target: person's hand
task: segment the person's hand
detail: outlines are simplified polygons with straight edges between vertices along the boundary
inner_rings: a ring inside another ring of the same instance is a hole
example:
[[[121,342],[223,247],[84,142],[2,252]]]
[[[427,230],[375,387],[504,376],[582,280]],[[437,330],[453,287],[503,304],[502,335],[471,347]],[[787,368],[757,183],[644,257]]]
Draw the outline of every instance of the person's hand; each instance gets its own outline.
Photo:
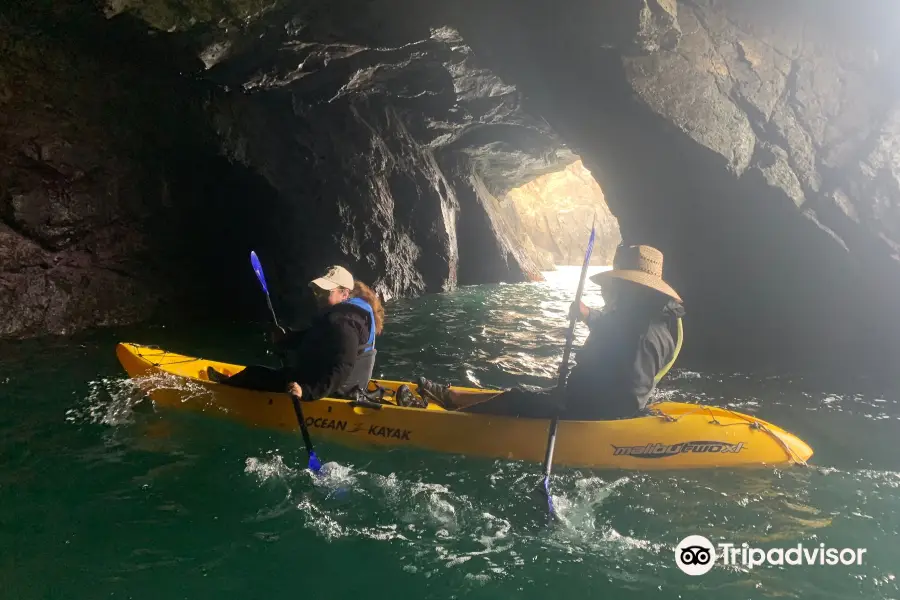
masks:
[[[582,321],[586,321],[589,315],[590,309],[582,302],[577,302],[577,305],[574,301],[570,307],[570,318],[574,317]]]
[[[302,398],[302,388],[295,382],[289,382],[286,390],[290,395],[295,396],[299,399]]]

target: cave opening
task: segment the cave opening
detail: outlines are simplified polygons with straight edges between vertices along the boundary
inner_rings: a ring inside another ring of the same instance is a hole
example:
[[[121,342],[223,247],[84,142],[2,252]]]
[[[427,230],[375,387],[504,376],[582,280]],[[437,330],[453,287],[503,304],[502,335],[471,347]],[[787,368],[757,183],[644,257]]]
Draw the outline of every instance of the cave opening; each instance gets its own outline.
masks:
[[[527,183],[512,189],[505,196],[506,207],[512,218],[517,220],[526,236],[541,258],[542,271],[558,266],[582,265],[592,225],[597,229],[590,265],[605,266],[611,265],[615,249],[622,240],[618,220],[608,207],[601,187],[579,157],[560,171],[542,175]]]
[[[512,282],[543,280],[546,272],[554,271],[558,267],[583,264],[592,224],[596,227],[596,237],[591,260],[591,266],[606,266],[611,264],[615,249],[622,239],[617,219],[607,204],[601,187],[579,157],[573,156],[571,161],[560,168],[543,173],[506,191],[494,192],[483,179],[476,178],[472,193],[461,197],[457,233],[459,253],[459,285],[473,285],[496,282],[500,273],[503,281]]]
[[[577,165],[594,175],[616,227],[598,235],[593,264],[608,264],[617,242],[652,244],[665,254],[665,277],[685,298],[691,334],[682,359],[697,355],[776,363],[860,361],[890,366],[896,355],[899,241],[896,233],[898,117],[893,36],[833,37],[831,27],[769,12],[775,2],[576,2],[564,12],[537,0],[441,3],[353,2],[326,11],[312,4],[278,3],[249,15],[197,13],[195,3],[145,0],[100,11],[92,3],[20,3],[6,13],[0,44],[10,49],[0,78],[0,244],[0,335],[20,336],[143,320],[159,304],[211,306],[205,313],[239,314],[243,305],[259,305],[254,281],[246,276],[236,291],[220,264],[245,268],[248,247],[264,255],[278,307],[289,314],[314,272],[340,261],[389,297],[451,290],[458,285],[534,280],[551,264],[580,264],[590,225],[582,205],[559,198],[547,202],[535,190],[556,188],[553,178]]]

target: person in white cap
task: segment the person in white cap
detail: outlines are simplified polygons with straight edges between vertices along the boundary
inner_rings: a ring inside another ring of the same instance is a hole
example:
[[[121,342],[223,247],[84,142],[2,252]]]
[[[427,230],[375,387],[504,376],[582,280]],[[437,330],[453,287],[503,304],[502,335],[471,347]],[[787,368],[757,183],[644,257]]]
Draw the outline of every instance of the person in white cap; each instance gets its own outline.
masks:
[[[273,335],[277,348],[285,357],[285,367],[277,369],[261,366],[251,366],[229,377],[208,368],[209,380],[238,387],[276,392],[287,391],[306,401],[317,400],[324,397],[347,396],[356,388],[365,390],[372,374],[376,354],[375,339],[383,330],[384,310],[375,292],[362,282],[355,281],[352,274],[344,267],[332,266],[321,276],[311,281],[309,285],[321,310],[308,328],[294,331],[274,331]]]

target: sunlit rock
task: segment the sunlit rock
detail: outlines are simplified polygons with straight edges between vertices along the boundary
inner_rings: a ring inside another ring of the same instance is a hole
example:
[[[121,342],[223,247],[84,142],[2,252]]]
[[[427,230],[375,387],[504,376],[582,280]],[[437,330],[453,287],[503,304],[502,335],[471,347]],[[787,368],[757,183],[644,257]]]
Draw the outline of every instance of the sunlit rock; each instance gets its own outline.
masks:
[[[617,220],[606,204],[601,188],[579,159],[562,170],[541,176],[510,191],[504,200],[518,216],[524,231],[542,253],[549,253],[556,265],[579,265],[583,262],[592,224],[596,218],[596,238],[592,253],[591,265],[611,265],[616,248],[621,241]]]
[[[539,241],[517,234],[530,217],[508,207],[508,192],[581,159],[601,188],[625,243],[650,243],[666,253],[666,275],[687,303],[686,341],[681,360],[715,357],[737,364],[861,366],[886,372],[900,357],[895,303],[900,294],[900,182],[897,138],[899,11],[891,2],[827,0],[573,0],[562,5],[536,0],[323,2],[109,0],[105,7],[72,0],[51,0],[5,6],[0,73],[0,333],[22,335],[143,319],[158,310],[266,318],[245,259],[252,247],[264,256],[280,310],[300,316],[305,280],[328,263],[341,262],[393,297],[448,289],[465,282],[528,280],[546,265]]]

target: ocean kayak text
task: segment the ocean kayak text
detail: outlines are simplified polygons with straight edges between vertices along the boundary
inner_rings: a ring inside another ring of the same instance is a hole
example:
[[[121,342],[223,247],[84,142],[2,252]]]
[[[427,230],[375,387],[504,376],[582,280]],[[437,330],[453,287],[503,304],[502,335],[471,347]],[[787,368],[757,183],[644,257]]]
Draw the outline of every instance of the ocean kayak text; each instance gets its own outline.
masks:
[[[356,433],[363,430],[364,426],[358,424],[354,424],[354,428],[349,431],[346,430],[348,425],[347,421],[333,419],[306,417],[306,426],[318,429],[329,429],[341,431],[347,431],[348,433]],[[374,425],[370,425],[367,431],[367,435],[404,440],[410,441],[411,430],[401,429]]]

